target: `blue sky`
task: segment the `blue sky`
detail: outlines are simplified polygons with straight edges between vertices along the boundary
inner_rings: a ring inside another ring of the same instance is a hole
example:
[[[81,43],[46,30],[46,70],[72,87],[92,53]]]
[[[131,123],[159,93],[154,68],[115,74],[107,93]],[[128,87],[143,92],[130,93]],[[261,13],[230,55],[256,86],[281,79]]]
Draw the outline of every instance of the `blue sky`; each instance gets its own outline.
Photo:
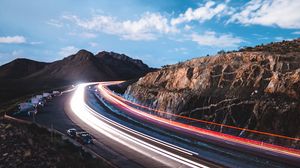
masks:
[[[21,57],[42,61],[49,62],[61,59],[81,49],[86,49],[94,53],[106,50],[125,54],[129,56],[143,60],[148,65],[156,67],[210,54],[214,54],[221,49],[232,50],[244,46],[252,46],[273,41],[289,40],[300,37],[300,0],[266,0],[232,1],[188,0],[101,0],[57,0],[47,1],[29,0],[25,1],[9,0],[1,0],[0,5],[0,65]]]

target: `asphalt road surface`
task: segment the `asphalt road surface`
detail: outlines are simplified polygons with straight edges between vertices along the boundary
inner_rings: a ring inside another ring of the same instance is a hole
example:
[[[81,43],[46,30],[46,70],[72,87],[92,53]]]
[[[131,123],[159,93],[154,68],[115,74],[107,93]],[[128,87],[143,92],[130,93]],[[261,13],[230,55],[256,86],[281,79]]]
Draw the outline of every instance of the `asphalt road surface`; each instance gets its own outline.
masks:
[[[171,159],[163,157],[154,152],[147,152],[147,155],[145,155],[144,151],[140,151],[134,150],[126,145],[120,143],[100,133],[83,122],[77,117],[72,113],[69,105],[70,99],[74,92],[68,92],[60,96],[54,97],[51,101],[47,102],[46,106],[38,113],[34,119],[30,117],[24,116],[17,116],[21,119],[30,121],[34,121],[39,124],[49,128],[52,128],[66,134],[66,130],[70,128],[75,128],[78,130],[83,130],[89,132],[93,136],[93,140],[94,144],[84,145],[114,165],[118,167],[130,168],[135,167],[147,167],[151,168],[156,167],[190,167],[180,163]],[[211,167],[218,167],[218,166],[204,161],[203,162]]]
[[[147,125],[145,129],[140,123],[130,122],[131,118],[127,118],[119,114],[112,114],[112,111],[99,102],[92,92],[86,91],[86,106],[79,106],[80,102],[76,102],[75,110],[70,105],[75,92],[69,92],[55,98],[46,104],[42,111],[35,118],[35,122],[50,128],[52,127],[65,134],[67,129],[72,128],[89,132],[94,137],[94,144],[85,146],[90,149],[110,162],[118,167],[198,167],[288,167],[293,167],[283,163],[279,163],[265,159],[252,155],[245,154],[222,148],[207,143],[203,143],[196,147],[195,146],[185,145],[186,141],[182,141],[174,139],[167,134],[162,133],[164,130],[157,131],[156,127]],[[32,120],[32,118],[24,117],[21,119]],[[87,118],[85,123],[82,117]],[[149,131],[148,127],[153,127]],[[145,131],[145,135],[140,133]],[[77,115],[73,112],[78,111]]]

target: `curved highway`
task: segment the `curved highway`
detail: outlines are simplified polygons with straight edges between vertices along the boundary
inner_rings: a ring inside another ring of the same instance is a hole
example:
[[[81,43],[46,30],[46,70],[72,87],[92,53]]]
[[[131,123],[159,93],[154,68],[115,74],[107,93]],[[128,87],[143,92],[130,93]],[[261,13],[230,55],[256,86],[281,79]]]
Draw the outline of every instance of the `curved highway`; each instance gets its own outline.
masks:
[[[76,123],[82,122],[86,127],[94,132],[92,135],[100,138],[105,137],[105,143],[115,150],[121,153],[141,167],[293,167],[299,164],[300,155],[298,150],[284,150],[285,148],[269,144],[261,146],[254,141],[245,140],[241,138],[236,138],[226,135],[215,134],[214,132],[196,128],[187,125],[148,114],[142,112],[138,109],[128,105],[123,98],[115,94],[106,87],[110,85],[118,84],[121,82],[102,82],[100,83],[88,83],[78,85],[72,96],[70,103],[71,112],[67,115]],[[97,90],[93,89],[95,84]],[[127,167],[125,162],[123,167]],[[243,150],[248,152],[242,152]]]

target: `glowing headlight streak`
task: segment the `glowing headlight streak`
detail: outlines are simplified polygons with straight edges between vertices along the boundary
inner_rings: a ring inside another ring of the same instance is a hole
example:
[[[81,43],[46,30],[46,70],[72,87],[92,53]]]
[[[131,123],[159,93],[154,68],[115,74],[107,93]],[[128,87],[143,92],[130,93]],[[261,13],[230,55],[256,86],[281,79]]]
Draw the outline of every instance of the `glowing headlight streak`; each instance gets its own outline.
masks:
[[[229,128],[242,131],[245,131],[258,134],[264,135],[281,138],[284,139],[292,140],[296,141],[300,141],[300,138],[295,138],[281,135],[265,132],[243,128],[232,126],[224,124],[219,124],[219,123],[202,120],[188,117],[174,114],[172,113],[168,113],[168,112],[150,108],[151,107],[144,106],[130,101],[109,91],[107,88],[105,88],[107,92],[108,93],[112,96],[119,100],[140,108],[145,109],[163,114],[167,114],[167,115],[176,117],[189,120],[192,121],[196,121],[196,122],[208,124],[217,126]],[[120,83],[115,83],[111,85],[119,84]],[[106,82],[105,85],[108,85]]]
[[[280,146],[270,144],[266,143],[262,143],[258,141],[248,139],[230,135],[213,131],[204,129],[189,125],[173,121],[168,120],[157,116],[152,115],[134,108],[130,106],[123,102],[121,97],[119,96],[112,96],[113,93],[108,89],[104,86],[109,85],[108,83],[103,84],[99,82],[98,88],[101,95],[112,104],[116,105],[115,106],[120,108],[124,111],[128,112],[134,115],[137,115],[145,117],[154,121],[169,125],[185,130],[191,131],[197,133],[201,135],[202,134],[207,135],[239,144],[251,146],[255,148],[267,150],[265,151],[272,151],[278,153],[285,154],[300,158],[300,151],[295,149],[287,148]]]
[[[94,129],[108,137],[141,153],[149,157],[149,154],[136,146],[127,142],[129,141],[143,148],[145,148],[153,152],[166,157],[184,165],[191,167],[200,167],[207,168],[207,166],[201,164],[188,159],[155,146],[129,135],[113,127],[99,119],[100,118],[107,121],[112,123],[112,121],[100,115],[87,106],[84,101],[84,90],[86,86],[91,84],[80,84],[75,91],[70,103],[73,113],[78,117],[84,122]],[[97,117],[94,115],[97,114]],[[164,163],[167,164],[169,163]]]
[[[95,117],[100,118],[103,120],[107,121],[118,127],[123,129],[127,131],[140,136],[146,139],[153,141],[157,143],[168,147],[173,149],[184,153],[192,156],[193,155],[198,155],[198,153],[182,148],[172,144],[166,142],[153,137],[147,135],[137,131],[129,128],[118,123],[110,119],[100,115],[87,105],[86,104],[86,108],[90,110],[90,114],[91,112]]]

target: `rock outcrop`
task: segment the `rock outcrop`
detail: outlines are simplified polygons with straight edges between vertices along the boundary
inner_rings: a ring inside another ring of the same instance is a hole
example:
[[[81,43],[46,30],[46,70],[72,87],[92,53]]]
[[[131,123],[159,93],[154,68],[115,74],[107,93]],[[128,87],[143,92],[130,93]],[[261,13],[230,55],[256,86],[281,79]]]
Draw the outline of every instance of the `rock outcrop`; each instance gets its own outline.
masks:
[[[291,52],[281,53],[279,47],[281,43],[273,43],[278,47],[273,51],[251,51],[243,51],[226,53],[213,56],[196,58],[186,62],[164,67],[158,71],[150,73],[139,79],[139,81],[129,86],[125,94],[127,98],[148,106],[171,113],[178,114],[208,121],[234,126],[278,134],[287,136],[300,138],[300,48],[300,39],[290,42],[292,46]]]

